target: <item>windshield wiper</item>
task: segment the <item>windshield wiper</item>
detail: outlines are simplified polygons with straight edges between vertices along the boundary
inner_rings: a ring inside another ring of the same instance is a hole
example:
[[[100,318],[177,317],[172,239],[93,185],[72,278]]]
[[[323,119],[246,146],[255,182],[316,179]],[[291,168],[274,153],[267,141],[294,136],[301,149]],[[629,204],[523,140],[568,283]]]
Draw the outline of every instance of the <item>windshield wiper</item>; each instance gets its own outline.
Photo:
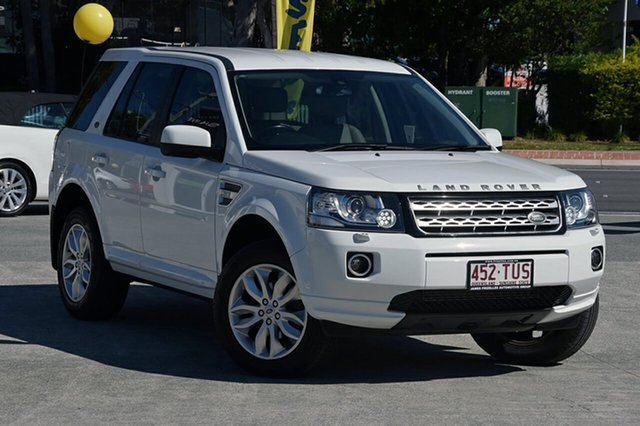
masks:
[[[470,145],[438,145],[434,146],[421,148],[421,150],[428,151],[463,151],[461,152],[470,151],[482,151],[491,150],[491,146],[487,145],[480,145],[476,146]]]
[[[355,143],[348,143],[344,144],[336,145],[315,150],[319,152],[328,151],[347,151],[370,150],[417,150],[417,148],[404,146],[398,146],[383,144],[377,144]]]
[[[357,151],[361,150],[365,151],[376,150],[385,150],[422,151],[458,151],[462,152],[491,150],[490,145],[480,145],[476,146],[470,145],[439,145],[424,147],[415,147],[399,145],[378,144],[356,143],[347,143],[327,147],[325,148],[317,149],[318,152],[331,151]]]
[[[319,149],[317,150],[318,152],[329,151],[340,151],[373,150],[382,150],[387,149],[387,145],[383,144],[377,144],[355,143],[344,143],[346,144],[341,144]]]

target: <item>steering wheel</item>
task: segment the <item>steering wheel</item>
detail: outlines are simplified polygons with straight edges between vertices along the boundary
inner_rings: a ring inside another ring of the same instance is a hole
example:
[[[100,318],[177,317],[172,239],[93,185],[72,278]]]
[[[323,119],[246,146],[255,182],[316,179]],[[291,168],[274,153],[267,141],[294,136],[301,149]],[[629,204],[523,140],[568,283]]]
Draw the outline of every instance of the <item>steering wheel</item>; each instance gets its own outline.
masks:
[[[261,136],[276,136],[282,133],[297,132],[297,129],[291,125],[284,123],[279,123],[268,127],[260,131],[259,134]]]

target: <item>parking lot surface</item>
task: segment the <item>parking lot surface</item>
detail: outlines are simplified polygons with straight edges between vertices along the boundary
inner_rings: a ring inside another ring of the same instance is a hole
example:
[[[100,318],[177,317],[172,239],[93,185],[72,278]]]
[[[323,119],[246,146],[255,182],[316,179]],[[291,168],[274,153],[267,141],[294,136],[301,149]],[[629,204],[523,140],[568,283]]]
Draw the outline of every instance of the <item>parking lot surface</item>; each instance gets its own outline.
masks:
[[[640,214],[603,215],[608,246],[606,271],[602,282],[600,319],[590,340],[576,355],[554,367],[526,367],[494,363],[467,335],[403,337],[372,337],[337,341],[328,360],[308,377],[291,380],[258,379],[237,368],[220,346],[212,324],[210,302],[139,284],[132,285],[124,310],[114,321],[93,323],[70,319],[59,298],[55,274],[49,263],[48,219],[46,205],[31,206],[25,216],[0,220],[0,424],[393,424],[581,424],[638,424],[640,417],[640,297]]]

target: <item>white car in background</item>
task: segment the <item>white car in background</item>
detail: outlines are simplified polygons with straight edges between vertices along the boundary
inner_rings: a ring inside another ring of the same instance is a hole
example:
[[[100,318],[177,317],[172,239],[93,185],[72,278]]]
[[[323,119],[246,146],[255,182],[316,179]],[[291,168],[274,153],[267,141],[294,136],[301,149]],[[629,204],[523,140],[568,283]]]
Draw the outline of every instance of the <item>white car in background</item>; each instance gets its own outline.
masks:
[[[75,100],[73,95],[45,93],[28,93],[7,92],[0,94],[0,217],[15,216],[23,212],[32,200],[46,200],[48,195],[48,180],[51,167],[54,139],[59,129],[63,126]]]

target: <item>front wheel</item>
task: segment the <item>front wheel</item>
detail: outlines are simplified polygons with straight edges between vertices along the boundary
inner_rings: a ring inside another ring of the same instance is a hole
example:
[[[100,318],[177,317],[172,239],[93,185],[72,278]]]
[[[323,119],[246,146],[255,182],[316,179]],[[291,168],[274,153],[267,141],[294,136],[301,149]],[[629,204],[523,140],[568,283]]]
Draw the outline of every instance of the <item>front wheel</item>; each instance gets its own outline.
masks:
[[[235,255],[225,267],[220,277],[214,300],[214,313],[218,331],[232,357],[244,368],[258,375],[273,376],[293,376],[301,374],[313,366],[322,356],[325,340],[319,323],[308,314],[300,297],[299,289],[288,256],[276,241],[262,241],[247,246]]]
[[[472,334],[473,338],[479,346],[489,354],[501,362],[526,365],[553,365],[573,355],[586,343],[594,328],[597,320],[599,309],[599,299],[597,298],[593,306],[589,309],[579,314],[577,319],[578,324],[575,328],[558,330],[540,331],[531,331],[514,333]]]

